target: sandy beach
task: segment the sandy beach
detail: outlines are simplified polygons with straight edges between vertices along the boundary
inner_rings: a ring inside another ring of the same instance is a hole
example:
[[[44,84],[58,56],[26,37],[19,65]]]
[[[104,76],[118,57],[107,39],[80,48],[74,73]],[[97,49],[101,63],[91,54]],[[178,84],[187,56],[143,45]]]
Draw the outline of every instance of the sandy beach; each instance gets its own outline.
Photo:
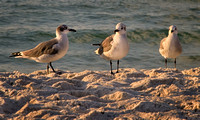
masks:
[[[45,70],[40,70],[27,74],[16,71],[10,72],[0,72],[0,119],[27,120],[41,119],[54,120],[72,120],[70,119],[79,120],[125,120],[129,119],[138,120],[143,119],[147,120],[151,119],[174,120],[196,120],[200,118],[200,67],[180,71],[175,69],[170,68],[166,69],[162,68],[152,69],[144,69],[138,70],[131,68],[120,69],[120,73],[111,76],[109,71],[93,71],[87,70],[77,73],[64,70],[62,75],[58,75],[54,73],[47,75]]]

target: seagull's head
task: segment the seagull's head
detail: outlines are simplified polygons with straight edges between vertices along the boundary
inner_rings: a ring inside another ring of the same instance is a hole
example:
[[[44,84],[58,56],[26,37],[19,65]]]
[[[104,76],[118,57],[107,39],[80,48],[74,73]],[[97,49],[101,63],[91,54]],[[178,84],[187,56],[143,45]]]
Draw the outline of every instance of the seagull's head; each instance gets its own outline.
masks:
[[[126,32],[126,25],[120,22],[120,24],[119,22],[116,26],[116,30],[115,28],[114,33],[125,34]]]
[[[69,29],[67,25],[61,25],[57,27],[56,32],[57,35],[64,34],[66,34],[70,31],[75,32],[77,31],[73,29]]]
[[[169,28],[169,34],[176,33],[174,34],[178,34],[177,27],[175,25],[171,25]]]

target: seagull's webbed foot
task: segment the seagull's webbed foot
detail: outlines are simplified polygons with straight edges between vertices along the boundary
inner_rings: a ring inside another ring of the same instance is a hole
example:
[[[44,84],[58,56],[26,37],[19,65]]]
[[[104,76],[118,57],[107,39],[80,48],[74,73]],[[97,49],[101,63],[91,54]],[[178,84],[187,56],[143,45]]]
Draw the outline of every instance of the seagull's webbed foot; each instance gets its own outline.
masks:
[[[51,63],[51,62],[47,64],[47,74],[49,74],[49,64],[54,73],[59,74],[57,75],[61,75],[63,73],[60,71],[55,71]]]
[[[115,75],[115,73],[111,72],[111,75]]]
[[[55,71],[56,74],[61,75],[63,73],[60,71]]]

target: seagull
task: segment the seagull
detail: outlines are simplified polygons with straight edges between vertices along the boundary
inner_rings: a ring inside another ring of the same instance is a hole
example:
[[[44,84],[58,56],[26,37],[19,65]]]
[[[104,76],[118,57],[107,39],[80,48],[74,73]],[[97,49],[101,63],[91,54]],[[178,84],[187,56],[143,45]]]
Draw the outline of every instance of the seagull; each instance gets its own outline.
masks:
[[[177,28],[175,25],[171,25],[169,28],[168,37],[162,39],[160,43],[160,46],[159,51],[161,55],[165,58],[165,66],[167,69],[167,59],[170,58],[174,58],[174,65],[176,69],[176,58],[182,53],[182,49],[181,45],[179,41]]]
[[[99,55],[103,58],[110,61],[111,74],[114,75],[114,73],[112,71],[112,60],[117,60],[117,69],[116,73],[120,72],[119,71],[119,60],[126,56],[127,55],[129,50],[129,46],[126,33],[126,27],[123,23],[119,23],[116,25],[116,29],[114,31],[115,34],[112,35],[108,37],[99,44],[91,44],[95,46],[101,46],[94,52]]]
[[[68,39],[67,34],[69,31],[75,32],[77,31],[73,29],[69,29],[67,25],[61,25],[57,27],[56,32],[56,37],[48,41],[42,42],[39,44],[34,48],[27,50],[19,52],[16,52],[12,53],[10,57],[21,58],[25,58],[29,59],[34,60],[37,62],[43,63],[47,63],[47,74],[49,74],[49,66],[50,66],[54,73],[61,74],[61,72],[56,72],[53,67],[52,64],[52,62],[57,60],[63,57],[67,52],[69,47],[69,43]]]

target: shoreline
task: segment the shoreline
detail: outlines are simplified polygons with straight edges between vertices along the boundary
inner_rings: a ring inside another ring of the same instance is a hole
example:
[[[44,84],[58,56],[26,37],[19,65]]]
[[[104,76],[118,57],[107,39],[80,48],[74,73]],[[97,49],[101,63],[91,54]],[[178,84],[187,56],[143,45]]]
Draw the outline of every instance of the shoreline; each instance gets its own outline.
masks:
[[[112,119],[118,120],[121,119],[178,119],[196,119],[200,118],[200,67],[198,67],[179,71],[173,68],[169,68],[165,69],[161,68],[136,70],[135,68],[126,68],[120,69],[120,72],[112,76],[109,71],[93,71],[87,70],[80,72],[61,71],[65,73],[59,75],[52,73],[46,75],[46,70],[40,70],[27,74],[16,71],[10,72],[0,72],[0,80],[1,94],[0,101],[1,99],[0,114],[0,118],[15,119],[92,119],[105,119],[103,120]]]

